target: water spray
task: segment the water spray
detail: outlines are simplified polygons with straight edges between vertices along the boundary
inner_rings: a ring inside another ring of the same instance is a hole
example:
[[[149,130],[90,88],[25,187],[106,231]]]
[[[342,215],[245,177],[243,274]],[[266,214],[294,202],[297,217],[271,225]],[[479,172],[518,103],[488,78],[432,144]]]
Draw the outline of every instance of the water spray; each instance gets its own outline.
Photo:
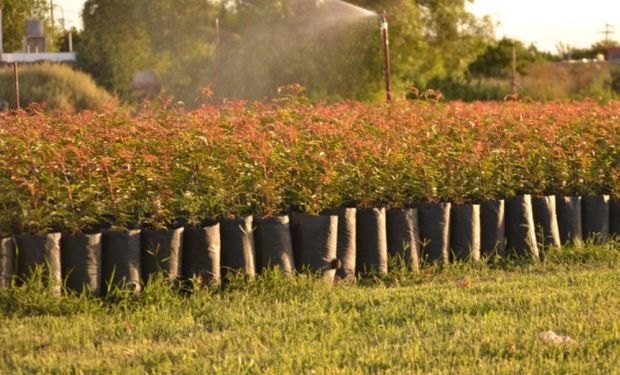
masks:
[[[387,20],[387,13],[384,9],[380,14],[381,26],[381,30],[383,46],[384,56],[384,70],[385,78],[386,94],[386,98],[388,102],[392,101],[391,79],[389,45],[388,23]]]

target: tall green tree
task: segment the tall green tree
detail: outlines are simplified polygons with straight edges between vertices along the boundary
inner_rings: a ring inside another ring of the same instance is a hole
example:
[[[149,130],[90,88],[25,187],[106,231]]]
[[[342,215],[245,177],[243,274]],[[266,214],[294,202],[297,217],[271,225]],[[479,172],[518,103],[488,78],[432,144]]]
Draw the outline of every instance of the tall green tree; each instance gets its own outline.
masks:
[[[520,74],[524,74],[528,65],[536,61],[543,61],[553,59],[548,53],[540,52],[534,45],[526,46],[520,41],[504,37],[500,40],[487,46],[484,52],[475,61],[471,63],[468,70],[473,75],[479,77],[485,77],[504,78],[510,76],[512,69],[512,53],[514,46],[517,63],[517,70]]]
[[[207,69],[210,65],[215,33],[214,23],[216,6],[205,0],[131,0],[87,0],[82,13],[84,27],[78,51],[78,66],[93,75],[98,83],[122,97],[127,99],[131,98],[131,82],[134,75],[140,70],[151,70],[156,72],[162,80],[164,93],[175,96],[178,100],[190,100],[199,93],[198,87],[208,85]]]
[[[99,83],[125,97],[130,97],[129,85],[132,77],[138,70],[148,69],[156,71],[161,78],[165,92],[187,102],[192,102],[201,87],[211,85],[218,97],[257,99],[275,97],[279,86],[300,83],[307,87],[312,97],[371,99],[378,97],[382,89],[383,59],[378,15],[369,11],[387,10],[390,20],[394,86],[401,89],[413,84],[423,85],[433,77],[462,75],[493,35],[490,20],[476,18],[465,10],[466,0],[353,0],[349,3],[332,0],[157,0],[87,0],[83,13],[84,27],[79,58],[80,66],[95,76]],[[219,21],[219,33],[216,33],[215,21]]]
[[[256,99],[276,96],[278,86],[300,83],[308,88],[311,95],[319,97],[329,96],[365,99],[369,93],[376,92],[381,81],[379,22],[377,17],[368,12],[357,12],[350,7],[300,0],[277,1],[269,0],[256,1],[238,0],[232,5],[235,11],[227,14],[222,23],[223,38],[216,52],[216,72],[214,81],[215,93],[223,96]]]
[[[410,85],[425,86],[431,78],[459,77],[464,74],[468,66],[484,49],[486,45],[494,39],[493,25],[489,17],[479,18],[466,11],[466,4],[472,0],[352,0],[356,4],[377,11],[384,9],[388,12],[388,20],[391,28],[390,39],[396,85],[401,87]]]
[[[131,81],[136,72],[149,67],[148,59],[151,53],[151,42],[146,32],[144,20],[140,13],[137,1],[113,0],[88,0],[85,4],[82,13],[84,28],[80,45],[78,51],[78,67],[93,75],[99,84],[122,97],[129,98],[131,94]]]
[[[363,99],[373,98],[382,87],[382,53],[378,15],[371,16],[353,7],[329,0],[318,2],[300,0],[270,1],[234,0],[231,4],[236,11],[232,16],[235,22],[226,22],[237,28],[226,29],[234,36],[221,50],[217,65],[224,67],[219,76],[221,83],[215,87],[226,96],[245,96],[255,98],[273,95],[278,85],[295,82],[307,85],[311,93],[339,97]],[[469,64],[483,51],[484,47],[493,37],[492,26],[489,19],[477,19],[465,10],[465,1],[443,0],[372,0],[351,0],[352,4],[377,12],[385,9],[389,14],[392,67],[395,88],[403,89],[412,84],[423,85],[435,76],[463,75]]]

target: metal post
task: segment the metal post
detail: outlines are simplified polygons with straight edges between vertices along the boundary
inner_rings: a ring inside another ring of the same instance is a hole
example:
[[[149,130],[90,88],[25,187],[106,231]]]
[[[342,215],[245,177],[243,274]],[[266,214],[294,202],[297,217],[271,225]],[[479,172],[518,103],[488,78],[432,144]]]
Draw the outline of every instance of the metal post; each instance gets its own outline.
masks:
[[[50,15],[52,28],[56,27],[55,26],[54,9],[54,5],[53,0],[50,0]]]
[[[68,48],[69,52],[73,52],[73,40],[72,33],[70,30],[68,33]]]
[[[2,24],[3,10],[2,5],[0,5],[0,54],[4,53],[3,52],[3,22]]]
[[[14,77],[14,84],[16,104],[16,109],[20,110],[20,95],[19,78],[19,74],[18,63],[14,61],[13,65]]]
[[[381,23],[381,28],[383,45],[384,55],[384,72],[385,76],[386,96],[387,102],[392,101],[391,76],[389,45],[388,23],[387,20],[387,13],[385,10],[380,13]]]

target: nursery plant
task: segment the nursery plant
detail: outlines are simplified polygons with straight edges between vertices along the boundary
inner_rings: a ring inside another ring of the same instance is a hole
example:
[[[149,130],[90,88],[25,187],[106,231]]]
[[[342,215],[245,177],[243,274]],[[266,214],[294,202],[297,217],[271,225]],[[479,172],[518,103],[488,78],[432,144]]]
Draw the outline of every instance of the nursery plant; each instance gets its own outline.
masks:
[[[614,200],[620,198],[620,102],[494,103],[433,103],[398,101],[381,105],[352,102],[332,104],[287,100],[268,103],[228,102],[218,106],[204,106],[189,112],[181,104],[152,103],[138,115],[120,107],[97,111],[45,113],[31,110],[0,113],[0,234],[61,232],[77,234],[102,228],[127,229],[139,226],[160,229],[182,224],[201,224],[208,220],[250,215],[269,216],[291,209],[312,214],[336,207],[407,207],[417,202],[477,203],[521,194],[569,196],[610,194]]]

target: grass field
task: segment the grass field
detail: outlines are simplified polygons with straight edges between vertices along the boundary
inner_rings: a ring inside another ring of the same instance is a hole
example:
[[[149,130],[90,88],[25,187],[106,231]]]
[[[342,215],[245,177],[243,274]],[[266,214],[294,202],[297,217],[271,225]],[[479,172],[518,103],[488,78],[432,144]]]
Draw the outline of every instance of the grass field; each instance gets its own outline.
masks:
[[[191,294],[179,294],[159,283],[146,289],[142,296],[95,300],[79,297],[53,298],[34,285],[0,292],[0,373],[40,372],[67,373],[95,372],[116,373],[429,373],[617,373],[620,366],[620,248],[617,244],[549,252],[543,264],[457,265],[442,269],[429,267],[417,276],[398,269],[383,280],[364,279],[356,285],[339,285],[331,289],[310,277],[302,276],[290,280],[273,273],[249,283],[233,282],[222,292],[204,290]],[[578,343],[564,346],[545,343],[538,336],[545,330],[571,336]]]

